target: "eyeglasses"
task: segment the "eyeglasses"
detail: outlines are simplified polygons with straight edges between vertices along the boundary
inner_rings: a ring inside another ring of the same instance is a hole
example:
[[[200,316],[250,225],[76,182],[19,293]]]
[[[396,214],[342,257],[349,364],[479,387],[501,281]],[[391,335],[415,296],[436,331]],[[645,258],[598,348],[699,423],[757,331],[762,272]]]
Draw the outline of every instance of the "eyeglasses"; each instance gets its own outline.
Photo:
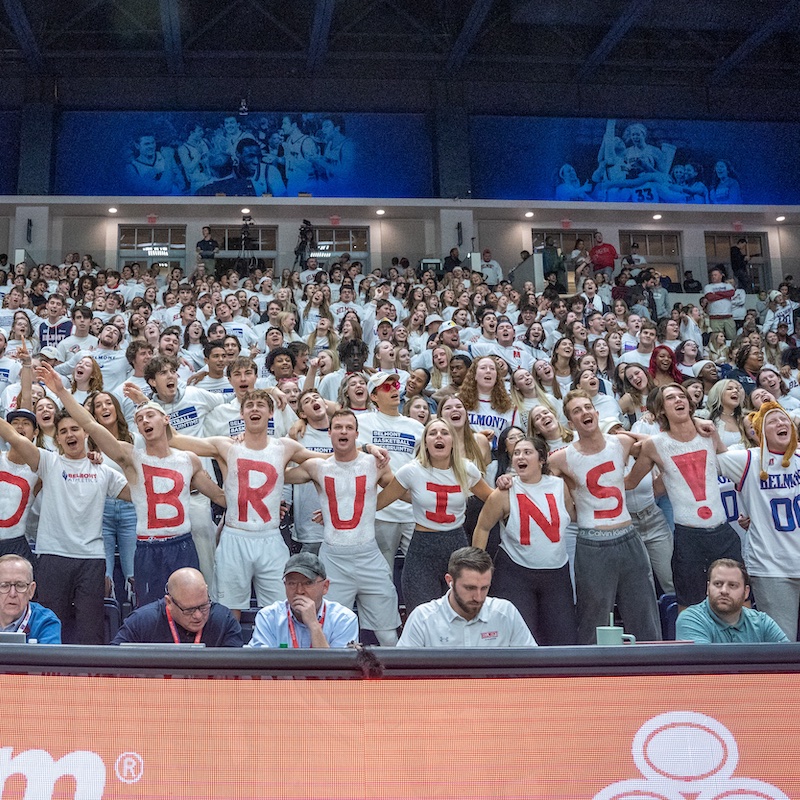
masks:
[[[171,603],[183,613],[188,616],[193,616],[197,614],[205,615],[210,609],[211,605],[210,599],[202,604],[193,607],[185,608],[178,604],[170,594]]]
[[[8,594],[13,587],[19,595],[26,592],[32,582],[0,582],[0,594]]]
[[[288,580],[284,577],[283,581],[286,587],[292,589],[296,589],[301,588],[308,589],[322,580],[319,578],[315,580]]]
[[[385,381],[379,388],[384,391],[388,391],[397,390],[400,388],[400,381]]]

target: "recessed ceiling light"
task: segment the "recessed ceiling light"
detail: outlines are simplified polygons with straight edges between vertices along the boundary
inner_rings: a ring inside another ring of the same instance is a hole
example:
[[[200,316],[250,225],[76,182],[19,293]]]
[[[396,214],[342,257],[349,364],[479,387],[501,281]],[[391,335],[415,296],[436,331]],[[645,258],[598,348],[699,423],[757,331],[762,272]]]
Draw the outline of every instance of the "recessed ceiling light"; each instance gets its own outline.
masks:
[[[108,212],[114,214],[118,212],[118,209],[115,207],[110,207],[108,210]]]
[[[242,214],[248,214],[250,213],[250,209],[248,208],[242,208],[241,211]]]
[[[378,209],[376,212],[377,215],[382,216],[386,213],[384,209]]]
[[[654,214],[653,217],[654,220],[658,220],[662,219],[662,215],[660,214]]]
[[[529,211],[525,213],[525,217],[527,218],[531,218],[534,216],[534,212],[530,211]]]
[[[785,221],[786,217],[782,215],[775,218],[777,222],[781,222]]]

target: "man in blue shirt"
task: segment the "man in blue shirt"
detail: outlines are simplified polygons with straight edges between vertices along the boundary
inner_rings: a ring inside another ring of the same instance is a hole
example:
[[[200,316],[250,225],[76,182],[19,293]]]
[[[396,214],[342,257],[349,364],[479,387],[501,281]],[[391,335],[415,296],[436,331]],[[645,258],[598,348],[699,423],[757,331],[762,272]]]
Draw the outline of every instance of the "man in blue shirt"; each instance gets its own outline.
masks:
[[[257,615],[250,647],[295,648],[343,648],[358,640],[358,619],[353,611],[334,601],[324,599],[330,585],[324,564],[317,556],[309,552],[302,552],[291,557],[284,567],[284,582],[287,599],[262,608]]]
[[[24,632],[29,640],[34,639],[39,643],[54,644],[61,644],[61,623],[55,613],[39,604],[30,601],[36,590],[36,584],[33,579],[33,569],[31,563],[23,557],[15,554],[0,555],[0,632]]]
[[[713,562],[708,571],[707,598],[700,603],[689,607],[679,615],[676,626],[676,639],[681,640],[691,640],[697,643],[741,643],[786,642],[790,641],[774,620],[766,614],[743,606],[750,593],[749,576],[744,565],[737,561],[723,558]]]

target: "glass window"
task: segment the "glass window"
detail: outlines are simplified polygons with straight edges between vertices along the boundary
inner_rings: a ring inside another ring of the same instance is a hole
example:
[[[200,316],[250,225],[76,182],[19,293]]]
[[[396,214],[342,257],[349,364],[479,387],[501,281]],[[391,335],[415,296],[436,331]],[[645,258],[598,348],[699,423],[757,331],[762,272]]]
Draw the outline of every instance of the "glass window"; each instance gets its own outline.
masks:
[[[638,230],[636,231],[620,231],[620,247],[623,258],[631,254],[632,244],[639,244],[638,255],[644,259],[648,266],[654,267],[662,276],[667,277],[673,282],[682,284],[684,268],[682,253],[682,241],[680,232],[674,231],[656,231]]]
[[[119,249],[136,249],[136,228],[130,227],[119,227]]]
[[[771,271],[767,248],[767,234],[762,232],[742,232],[705,232],[706,253],[709,266],[715,263],[721,263],[725,265],[730,275],[731,268],[731,249],[737,247],[740,239],[745,239],[745,255],[749,257],[748,266],[748,272],[755,291],[772,289],[772,282]]]

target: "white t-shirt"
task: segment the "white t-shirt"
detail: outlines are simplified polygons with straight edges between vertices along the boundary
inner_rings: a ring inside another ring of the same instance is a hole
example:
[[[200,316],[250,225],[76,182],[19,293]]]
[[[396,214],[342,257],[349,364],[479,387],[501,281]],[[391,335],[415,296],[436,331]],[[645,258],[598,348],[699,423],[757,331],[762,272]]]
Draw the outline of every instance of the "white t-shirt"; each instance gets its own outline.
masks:
[[[419,461],[413,460],[396,471],[395,476],[399,483],[410,492],[412,499],[412,510],[415,523],[419,526],[438,531],[452,530],[464,525],[468,493],[457,482],[452,469],[425,468]],[[466,461],[462,463],[469,479],[469,489],[481,480],[481,473],[472,462]]]
[[[17,538],[25,535],[28,516],[34,497],[33,491],[39,476],[25,464],[17,464],[9,460],[7,453],[3,452],[0,455],[0,540],[7,540]]]
[[[91,463],[88,458],[74,459],[40,449],[38,474],[42,481],[42,501],[37,539],[37,553],[73,558],[90,559],[104,559],[105,553],[102,532],[102,521],[106,497],[117,497],[127,484],[123,476],[104,464],[96,465]]]
[[[580,529],[616,529],[630,523],[631,519],[627,508],[624,487],[624,447],[614,435],[605,435],[606,447],[598,453],[588,454],[580,453],[573,443],[566,448],[566,460],[569,469],[575,477],[574,497],[577,514],[577,523]]]
[[[514,562],[529,569],[559,569],[567,562],[568,558],[564,537],[570,519],[564,499],[564,480],[550,475],[543,475],[538,483],[524,483],[515,475],[509,495],[509,516],[507,524],[501,530],[501,546]]]
[[[478,401],[478,410],[467,410],[469,424],[476,434],[484,430],[491,430],[495,435],[492,442],[493,450],[496,446],[499,435],[504,429],[516,424],[517,416],[517,409],[512,406],[507,412],[501,412],[492,408],[490,398],[479,394]]]
[[[315,485],[311,483],[293,485],[294,533],[294,541],[315,543],[324,541],[324,529],[322,525],[311,521],[311,517],[320,505]],[[320,430],[307,425],[305,434],[297,441],[305,448],[313,452],[325,454],[332,452],[332,448],[329,433],[327,428]]]
[[[358,415],[359,432],[358,445],[371,444],[384,448],[389,452],[390,466],[396,475],[399,468],[413,460],[415,447],[422,437],[424,426],[417,421],[403,416],[392,416],[376,411]],[[412,521],[412,509],[405,501],[397,501],[377,512],[376,520],[400,523]]]
[[[728,451],[717,456],[721,473],[735,483],[751,521],[743,553],[745,563],[750,574],[762,577],[800,577],[800,547],[798,511],[800,507],[800,456],[793,454],[789,467],[784,468],[782,464],[783,454],[765,452],[765,468],[768,478],[763,482],[760,477],[761,464],[759,447],[743,451]]]
[[[136,483],[131,485],[131,495],[137,516],[137,536],[142,537],[170,538],[191,532],[191,522],[189,514],[190,489],[193,472],[192,462],[188,453],[170,449],[170,456],[164,458],[149,455],[143,450],[133,449],[131,456],[138,475]]]
[[[227,460],[228,471],[224,484],[227,506],[225,517],[225,527],[241,531],[256,533],[278,532],[280,524],[280,507],[284,483],[285,443],[279,439],[269,439],[266,448],[254,451],[241,444],[235,444],[230,448]]]
[[[675,523],[691,528],[712,529],[726,522],[727,517],[720,498],[717,476],[718,468],[714,444],[711,439],[698,435],[688,442],[679,442],[665,432],[652,437],[652,441],[663,465],[662,478],[673,508]]]
[[[374,456],[359,453],[354,461],[342,462],[331,458],[321,462],[319,469],[321,484],[316,486],[324,522],[324,542],[331,548],[362,546],[375,540],[374,522],[376,513],[377,489],[377,468]]]

